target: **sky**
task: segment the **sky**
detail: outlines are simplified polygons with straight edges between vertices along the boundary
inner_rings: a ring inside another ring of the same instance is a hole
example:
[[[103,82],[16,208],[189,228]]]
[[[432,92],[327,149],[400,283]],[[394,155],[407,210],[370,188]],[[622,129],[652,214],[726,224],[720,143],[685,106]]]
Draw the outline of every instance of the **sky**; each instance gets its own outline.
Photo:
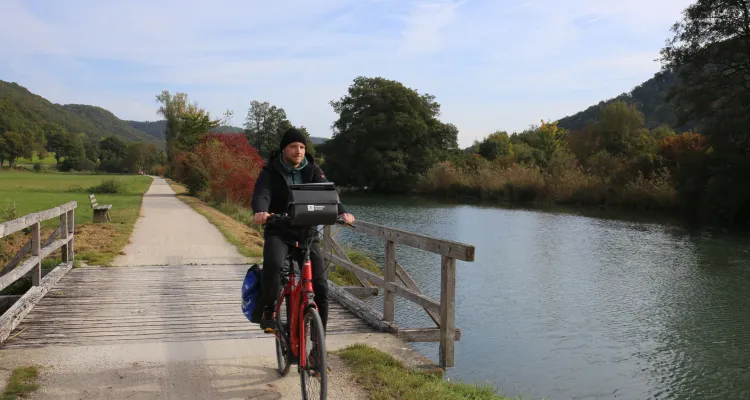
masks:
[[[669,30],[692,0],[380,0],[290,0],[266,1],[244,0],[137,0],[123,1],[79,0],[1,0],[0,5],[0,79],[15,82],[55,103],[93,104],[107,109],[123,120],[158,120],[156,96],[163,90],[187,92],[189,98],[218,118],[228,109],[235,113],[231,125],[243,126],[251,100],[266,101],[283,108],[292,124],[306,127],[312,136],[331,137],[336,115],[329,103],[342,97],[357,76],[381,77],[397,80],[419,92],[433,94],[441,105],[441,120],[458,126],[460,146],[465,147],[497,130],[520,131],[540,122],[561,118],[628,91],[660,70],[659,51],[671,35]]]

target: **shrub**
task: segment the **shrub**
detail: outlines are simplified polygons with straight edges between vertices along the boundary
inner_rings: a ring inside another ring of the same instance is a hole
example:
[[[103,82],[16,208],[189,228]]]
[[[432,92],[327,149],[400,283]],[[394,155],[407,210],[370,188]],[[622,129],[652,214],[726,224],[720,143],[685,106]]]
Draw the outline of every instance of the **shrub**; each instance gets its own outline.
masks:
[[[41,172],[42,170],[42,164],[39,162],[35,163],[34,163],[33,167],[33,171],[36,172]]]
[[[181,181],[185,182],[191,194],[207,200],[212,200],[218,202],[229,202],[246,207],[250,205],[256,179],[263,165],[262,160],[256,149],[249,145],[245,136],[236,134],[207,134],[190,153],[174,158],[180,160],[178,169],[174,171]]]
[[[97,193],[112,194],[123,193],[127,192],[127,186],[124,182],[111,179],[103,181],[100,185],[90,187],[88,190],[91,193]]]

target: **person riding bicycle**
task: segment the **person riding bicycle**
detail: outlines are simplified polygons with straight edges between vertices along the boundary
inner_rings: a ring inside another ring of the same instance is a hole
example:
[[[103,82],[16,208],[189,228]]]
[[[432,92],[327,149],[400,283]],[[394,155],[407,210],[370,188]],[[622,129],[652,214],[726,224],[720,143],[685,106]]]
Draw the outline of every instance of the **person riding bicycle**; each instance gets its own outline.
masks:
[[[290,184],[321,183],[328,182],[322,169],[316,164],[313,156],[306,153],[306,136],[296,128],[290,128],[284,134],[280,143],[279,152],[274,152],[260,173],[256,182],[252,202],[255,224],[264,224],[271,214],[281,214],[287,212]],[[301,240],[304,234],[310,232],[309,228],[294,227],[290,224],[274,223],[266,226],[264,232],[263,265],[261,291],[261,302],[263,309],[260,325],[262,330],[273,329],[273,308],[280,290],[280,270],[289,250],[286,242],[293,242]],[[310,251],[315,299],[325,331],[327,326],[328,312],[328,275],[325,270],[323,256],[316,238],[313,242]],[[345,222],[351,224],[356,220],[339,201],[338,212]],[[297,263],[302,264],[301,258]]]

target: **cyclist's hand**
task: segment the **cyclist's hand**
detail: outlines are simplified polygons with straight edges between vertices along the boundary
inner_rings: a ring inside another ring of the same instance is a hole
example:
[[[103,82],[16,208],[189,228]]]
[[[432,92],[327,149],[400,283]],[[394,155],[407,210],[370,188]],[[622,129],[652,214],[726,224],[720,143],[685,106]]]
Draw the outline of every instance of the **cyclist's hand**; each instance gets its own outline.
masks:
[[[352,224],[355,222],[355,218],[352,214],[348,213],[345,213],[341,215],[341,216],[346,223],[348,224]]]
[[[261,225],[266,223],[267,218],[273,214],[270,214],[266,212],[259,212],[254,214],[253,219],[255,224]]]

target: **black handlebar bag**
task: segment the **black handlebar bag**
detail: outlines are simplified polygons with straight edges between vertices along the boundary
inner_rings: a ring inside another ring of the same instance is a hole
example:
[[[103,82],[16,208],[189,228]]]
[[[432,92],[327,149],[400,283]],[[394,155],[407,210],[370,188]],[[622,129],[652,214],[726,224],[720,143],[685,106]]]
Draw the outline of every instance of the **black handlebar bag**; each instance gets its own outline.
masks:
[[[338,217],[338,210],[339,198],[338,193],[333,183],[321,183],[295,184],[290,186],[289,208],[288,212],[291,219],[291,224],[295,226],[304,226],[331,225],[335,224]]]

